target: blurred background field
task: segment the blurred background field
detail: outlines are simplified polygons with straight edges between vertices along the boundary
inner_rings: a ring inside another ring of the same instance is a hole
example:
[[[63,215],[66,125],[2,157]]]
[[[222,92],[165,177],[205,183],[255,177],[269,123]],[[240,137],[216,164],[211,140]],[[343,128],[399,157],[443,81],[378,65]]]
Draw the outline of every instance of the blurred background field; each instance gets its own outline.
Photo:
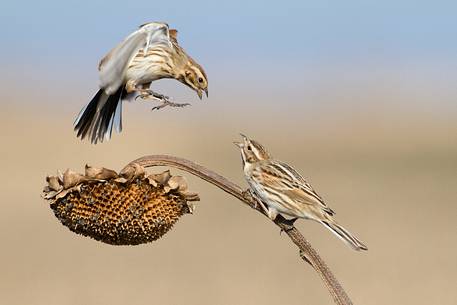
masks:
[[[6,4],[0,22],[5,48],[1,49],[0,104],[0,147],[2,206],[0,217],[0,304],[268,304],[331,304],[331,298],[313,270],[301,262],[296,249],[267,220],[219,190],[187,174],[191,189],[201,195],[195,214],[183,217],[172,231],[158,242],[134,247],[110,246],[73,234],[58,222],[45,202],[39,197],[46,175],[68,168],[81,171],[86,163],[120,170],[127,162],[147,154],[171,154],[193,160],[244,186],[239,153],[233,143],[240,131],[264,144],[274,156],[293,165],[304,175],[337,213],[337,219],[369,245],[368,253],[355,253],[317,224],[301,220],[297,225],[333,270],[356,304],[456,304],[457,238],[454,219],[457,214],[457,39],[456,4],[443,1],[427,4],[408,1],[363,2],[295,1],[217,4],[203,1],[154,4],[146,1],[128,3],[95,1],[90,3],[47,1],[42,3]],[[149,20],[165,20],[179,29],[181,45],[207,69],[210,99],[199,101],[193,92],[174,81],[159,81],[154,88],[181,101],[192,101],[192,107],[151,112],[152,103],[124,103],[124,130],[106,143],[94,146],[76,139],[71,126],[76,115],[97,89],[96,63],[104,53],[138,25]]]

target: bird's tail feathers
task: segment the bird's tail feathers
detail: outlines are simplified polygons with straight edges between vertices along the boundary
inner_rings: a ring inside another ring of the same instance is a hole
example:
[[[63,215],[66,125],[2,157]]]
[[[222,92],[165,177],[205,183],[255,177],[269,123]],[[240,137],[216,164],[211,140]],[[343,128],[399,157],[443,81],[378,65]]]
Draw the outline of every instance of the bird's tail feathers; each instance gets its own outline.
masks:
[[[334,221],[332,220],[325,220],[321,221],[321,223],[332,232],[339,238],[355,250],[359,251],[362,250],[368,250],[367,246],[361,241],[343,227]]]
[[[111,136],[113,127],[119,133],[122,129],[122,99],[125,94],[125,90],[122,85],[114,94],[110,95],[106,94],[103,89],[100,89],[89,103],[81,111],[75,121],[74,128],[78,135],[81,139],[90,138],[91,143],[103,142],[104,139],[108,140]]]

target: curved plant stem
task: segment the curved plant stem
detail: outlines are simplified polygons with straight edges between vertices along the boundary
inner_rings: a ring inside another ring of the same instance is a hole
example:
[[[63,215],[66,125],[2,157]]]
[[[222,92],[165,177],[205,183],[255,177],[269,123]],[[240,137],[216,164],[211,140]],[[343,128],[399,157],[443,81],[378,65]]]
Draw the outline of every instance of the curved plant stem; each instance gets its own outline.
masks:
[[[248,191],[244,191],[241,187],[237,185],[220,175],[206,168],[191,161],[181,158],[165,155],[150,155],[135,160],[129,163],[121,172],[122,173],[133,169],[135,164],[145,167],[164,166],[170,166],[188,172],[216,186],[226,192],[230,194],[259,212],[264,214],[262,209],[255,198]],[[286,221],[283,217],[279,216],[273,221],[282,231],[286,232],[290,239],[300,249],[300,257],[314,268],[324,282],[333,298],[335,303],[339,305],[351,305],[352,303],[350,299],[344,290],[328,267],[311,245],[297,229],[291,223]]]

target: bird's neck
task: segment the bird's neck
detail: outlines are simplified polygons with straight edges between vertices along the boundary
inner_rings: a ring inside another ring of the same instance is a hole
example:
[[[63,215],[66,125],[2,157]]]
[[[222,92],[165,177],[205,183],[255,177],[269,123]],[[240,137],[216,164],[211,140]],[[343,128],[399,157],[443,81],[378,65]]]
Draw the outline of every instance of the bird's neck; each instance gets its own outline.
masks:
[[[250,162],[244,162],[243,167],[244,173],[248,175],[250,174],[252,170],[256,165],[255,161],[254,163]]]
[[[180,80],[184,80],[185,73],[186,69],[189,65],[189,58],[182,48],[179,45],[175,44],[174,47],[174,53],[172,57],[171,55],[172,65],[174,68],[172,73],[174,78]]]

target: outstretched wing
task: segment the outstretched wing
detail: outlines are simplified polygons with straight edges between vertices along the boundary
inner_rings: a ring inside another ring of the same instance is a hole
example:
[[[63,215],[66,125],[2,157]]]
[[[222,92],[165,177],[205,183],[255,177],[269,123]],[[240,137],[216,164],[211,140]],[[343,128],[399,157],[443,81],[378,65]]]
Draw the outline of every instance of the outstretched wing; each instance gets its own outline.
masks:
[[[110,95],[116,92],[123,83],[126,71],[129,64],[132,59],[138,52],[142,48],[144,48],[144,54],[146,54],[147,50],[158,45],[165,45],[171,47],[171,42],[167,23],[152,22],[143,25],[137,30],[131,34],[122,42],[108,53],[100,62],[99,67],[100,87],[103,88],[106,94]]]
[[[178,31],[175,29],[170,29],[169,32],[170,40],[175,43],[177,44],[178,43],[177,39]]]

